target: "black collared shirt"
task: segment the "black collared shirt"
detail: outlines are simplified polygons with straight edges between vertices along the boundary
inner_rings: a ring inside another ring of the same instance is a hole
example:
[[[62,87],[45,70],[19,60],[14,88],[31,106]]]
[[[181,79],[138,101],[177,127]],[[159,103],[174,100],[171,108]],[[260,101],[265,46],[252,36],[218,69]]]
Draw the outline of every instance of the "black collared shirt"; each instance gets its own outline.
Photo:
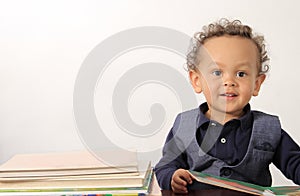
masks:
[[[200,119],[196,135],[198,144],[210,155],[224,161],[230,165],[235,165],[241,161],[245,155],[247,150],[251,135],[252,126],[253,120],[253,116],[251,112],[249,103],[244,109],[244,115],[238,119],[234,119],[229,121],[223,125],[215,121],[210,120],[204,115],[208,111],[208,107],[206,103],[205,103],[200,106]],[[204,138],[207,143],[205,148],[202,143]]]

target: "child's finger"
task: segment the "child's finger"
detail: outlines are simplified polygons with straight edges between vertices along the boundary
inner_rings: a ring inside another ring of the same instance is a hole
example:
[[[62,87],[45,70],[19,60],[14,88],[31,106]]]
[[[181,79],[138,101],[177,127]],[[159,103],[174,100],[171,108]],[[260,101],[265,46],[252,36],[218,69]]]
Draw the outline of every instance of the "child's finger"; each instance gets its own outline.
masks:
[[[175,183],[180,185],[185,186],[187,185],[187,182],[184,176],[181,176],[177,175],[179,176],[175,176],[173,180],[174,180]]]
[[[171,184],[172,189],[174,192],[175,193],[187,193],[188,191],[186,187],[187,186],[184,186],[180,184],[177,184],[174,180]]]
[[[191,184],[193,180],[193,178],[191,174],[187,171],[185,171],[182,175],[183,179],[189,184]]]

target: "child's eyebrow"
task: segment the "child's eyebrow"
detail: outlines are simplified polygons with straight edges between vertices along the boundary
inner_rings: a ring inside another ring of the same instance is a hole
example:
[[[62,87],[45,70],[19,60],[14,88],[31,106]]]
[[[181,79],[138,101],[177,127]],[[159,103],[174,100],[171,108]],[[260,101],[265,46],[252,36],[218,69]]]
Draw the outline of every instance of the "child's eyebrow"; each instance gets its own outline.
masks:
[[[238,63],[236,66],[241,69],[250,69],[250,67],[251,63],[249,62],[241,62],[243,63]]]
[[[209,62],[207,64],[208,67],[217,67],[215,66],[219,67],[219,64],[217,62],[213,61]]]
[[[243,62],[238,62],[234,64],[229,65],[231,66],[238,67],[243,67],[247,68],[252,64],[248,61],[241,61]],[[206,66],[210,67],[214,66],[221,67],[226,66],[226,64],[220,62],[212,61],[206,64],[208,65]]]

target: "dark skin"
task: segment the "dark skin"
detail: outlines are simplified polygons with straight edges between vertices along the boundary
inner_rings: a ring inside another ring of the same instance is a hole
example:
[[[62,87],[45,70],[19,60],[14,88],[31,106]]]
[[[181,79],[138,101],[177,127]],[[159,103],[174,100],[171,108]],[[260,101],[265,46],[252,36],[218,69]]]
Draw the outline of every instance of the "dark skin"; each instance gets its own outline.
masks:
[[[184,194],[188,193],[187,186],[188,184],[192,184],[193,180],[193,178],[190,173],[186,170],[182,169],[179,169],[175,171],[172,177],[171,184],[172,189],[174,193]]]

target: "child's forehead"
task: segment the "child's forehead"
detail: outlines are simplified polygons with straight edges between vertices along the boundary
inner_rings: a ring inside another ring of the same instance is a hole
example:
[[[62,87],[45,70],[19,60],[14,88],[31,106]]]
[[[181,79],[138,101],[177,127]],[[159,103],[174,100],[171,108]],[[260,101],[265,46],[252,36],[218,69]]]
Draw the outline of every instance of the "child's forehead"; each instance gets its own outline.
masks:
[[[207,39],[201,47],[199,55],[201,62],[201,60],[207,63],[211,63],[212,61],[228,63],[247,62],[255,62],[255,63],[259,62],[259,54],[258,49],[254,42],[250,39],[237,36],[229,36],[225,35],[227,36],[214,37]]]
[[[208,47],[212,48],[214,47],[218,48],[223,46],[228,47],[237,47],[241,48],[246,46],[247,47],[251,46],[252,49],[258,50],[256,45],[255,45],[254,41],[248,38],[242,37],[238,35],[224,35],[220,36],[216,36],[206,39],[203,44],[204,47]]]

